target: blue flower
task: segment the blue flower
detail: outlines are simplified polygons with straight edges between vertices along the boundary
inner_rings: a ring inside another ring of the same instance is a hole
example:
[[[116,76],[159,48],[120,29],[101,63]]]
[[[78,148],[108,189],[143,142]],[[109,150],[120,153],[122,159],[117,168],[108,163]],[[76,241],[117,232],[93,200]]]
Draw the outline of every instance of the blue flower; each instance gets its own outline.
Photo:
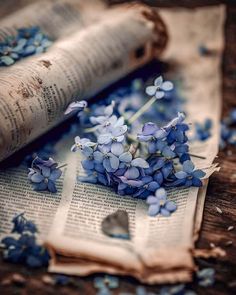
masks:
[[[46,249],[41,246],[37,245],[35,234],[37,232],[37,228],[33,222],[29,221],[25,218],[23,212],[14,217],[12,221],[14,225],[12,232],[20,234],[18,238],[9,236],[5,237],[2,241],[5,248],[4,253],[4,259],[10,262],[15,263],[22,263],[27,265],[33,268],[35,268],[43,266],[47,266],[49,261],[50,257]]]
[[[106,171],[109,172],[114,172],[118,169],[119,165],[119,158],[115,155],[107,150],[106,147],[102,146],[99,146],[98,149],[100,150],[95,151],[93,155],[96,162],[102,164]]]
[[[119,279],[116,277],[108,275],[105,275],[104,278],[100,277],[95,277],[94,282],[94,287],[100,291],[96,294],[103,295],[111,295],[110,289],[115,289],[119,287]]]
[[[167,194],[164,188],[158,188],[155,193],[155,196],[151,195],[147,198],[147,201],[146,201],[149,206],[148,213],[151,216],[155,216],[159,214],[166,217],[170,216],[177,208],[177,205],[172,201],[167,200]]]
[[[40,28],[37,26],[34,26],[30,27],[20,28],[16,31],[18,32],[18,37],[26,39],[29,39],[36,35],[36,34],[40,32]]]
[[[123,125],[119,127],[115,127],[109,132],[111,133],[104,133],[99,135],[98,138],[98,144],[102,147],[106,149],[108,152],[108,150],[116,156],[120,156],[124,151],[124,141],[125,137],[124,135],[127,131],[127,125]]]
[[[48,37],[41,32],[38,32],[28,40],[26,45],[22,54],[24,56],[28,56],[33,54],[37,54],[45,52],[52,44],[52,40],[51,42]]]
[[[160,76],[154,80],[154,85],[150,86],[149,85],[146,89],[146,94],[150,96],[154,96],[158,99],[160,99],[164,97],[165,93],[165,91],[169,91],[173,89],[173,85],[172,82],[168,81],[163,82],[163,80],[162,76]]]
[[[23,49],[27,41],[26,39],[21,39],[17,40],[17,38],[13,38],[15,39],[9,39],[5,42],[7,43],[0,43],[0,65],[7,66],[12,65],[16,60],[20,59],[20,57],[23,51]]]
[[[83,100],[81,101],[77,101],[70,103],[65,112],[63,113],[66,115],[77,112],[77,116],[80,116],[81,114],[87,106],[87,102]]]
[[[144,168],[142,169],[149,168],[149,165],[147,161],[139,157],[133,159],[133,157],[131,153],[129,152],[125,152],[119,156],[120,165],[119,166],[120,169],[126,169],[126,168],[128,169],[124,171],[124,177],[130,180],[136,179],[139,177],[140,173],[139,169],[137,168]]]
[[[204,268],[206,269],[199,270],[197,273],[198,284],[203,287],[208,287],[213,285],[215,281],[215,270],[212,268]]]
[[[206,140],[211,136],[212,122],[210,119],[206,119],[204,123],[202,124],[201,124],[197,122],[196,124],[195,122],[196,139],[201,141],[205,141]]]
[[[107,179],[107,174],[103,172],[102,173],[97,171],[92,170],[88,170],[86,171],[87,175],[85,176],[79,176],[78,179],[79,181],[86,182],[93,184],[102,184],[106,186],[109,185],[108,178]]]
[[[96,145],[97,144],[92,142],[87,138],[81,138],[78,136],[76,136],[74,140],[75,140],[75,144],[71,147],[71,151],[74,152],[80,151],[83,155],[88,156],[90,156],[93,151],[93,149]]]
[[[90,120],[92,124],[97,125],[95,124],[100,124],[101,120],[109,118],[113,114],[115,103],[115,101],[112,101],[110,105],[106,106],[100,106],[94,105],[94,111],[93,116],[90,117]]]
[[[10,36],[5,39],[0,45],[0,66],[8,66],[14,64],[15,61],[19,60],[24,57],[32,54],[44,52],[52,43],[39,29],[38,27],[31,27],[27,28],[21,28],[17,30],[16,36]]]
[[[194,164],[189,160],[188,160],[183,163],[183,171],[178,171],[180,172],[175,173],[175,178],[176,176],[177,180],[173,182],[174,187],[175,186],[183,186],[188,187],[193,186],[198,187],[202,186],[202,181],[199,179],[205,176],[205,172],[202,172],[204,171],[197,169],[198,170],[194,170]]]
[[[57,167],[58,165],[54,160],[50,158],[47,160],[43,160],[39,158],[36,158],[32,163],[32,168],[29,168],[29,170],[28,177],[33,184],[34,188],[34,190],[38,191],[42,191],[47,190],[53,193],[56,193],[57,191],[55,184],[56,180],[60,178],[62,174],[62,171]]]
[[[31,233],[35,233],[37,232],[37,228],[33,222],[28,220],[24,217],[24,213],[23,213],[16,215],[12,220],[13,225],[12,233],[18,233],[20,234],[26,231]]]
[[[151,176],[145,175],[140,180],[142,184],[141,187],[139,187],[137,191],[133,196],[136,197],[141,197],[139,196],[145,197],[146,195],[146,197],[152,192],[156,191],[158,187],[159,189],[160,187],[160,183],[157,181],[160,179],[154,180],[155,179]]]

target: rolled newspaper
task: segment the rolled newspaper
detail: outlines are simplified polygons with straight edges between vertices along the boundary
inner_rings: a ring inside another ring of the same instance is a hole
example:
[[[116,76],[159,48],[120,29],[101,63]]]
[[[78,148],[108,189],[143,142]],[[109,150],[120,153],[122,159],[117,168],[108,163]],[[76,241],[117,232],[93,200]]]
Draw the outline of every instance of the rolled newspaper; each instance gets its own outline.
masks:
[[[63,112],[71,101],[87,98],[151,59],[157,54],[159,55],[165,47],[167,39],[167,35],[164,24],[156,12],[144,5],[136,4],[132,5],[123,5],[106,11],[97,22],[63,39],[59,39],[46,53],[28,58],[10,67],[0,71],[0,160],[4,159],[60,122],[64,119]]]
[[[56,39],[63,36],[67,36],[69,34],[79,30],[79,29],[88,25],[95,21],[99,16],[100,18],[102,14],[107,7],[104,1],[100,0],[42,0],[31,4],[0,20],[0,41],[4,39],[7,36],[15,34],[18,28],[32,26],[39,26],[44,33],[49,35],[51,38]]]

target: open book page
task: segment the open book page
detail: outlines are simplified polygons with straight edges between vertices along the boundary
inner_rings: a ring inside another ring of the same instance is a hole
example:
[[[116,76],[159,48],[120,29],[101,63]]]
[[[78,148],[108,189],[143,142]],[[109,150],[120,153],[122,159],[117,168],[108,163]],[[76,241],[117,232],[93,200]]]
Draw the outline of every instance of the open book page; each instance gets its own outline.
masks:
[[[0,20],[0,40],[4,39],[7,36],[15,34],[17,28],[32,26],[39,26],[44,33],[50,36],[50,38],[55,39],[65,36],[82,28],[94,22],[104,11],[106,7],[105,2],[101,0],[85,0],[87,1],[79,0],[43,0],[31,4]]]
[[[0,199],[0,240],[6,236],[4,235],[11,233],[12,225],[11,221],[14,216],[23,212],[25,212],[28,219],[34,221],[38,228],[39,232],[39,241],[44,241],[53,222],[54,217],[61,201],[62,193],[62,189],[65,181],[64,177],[67,167],[63,168],[63,173],[61,177],[57,182],[57,194],[53,194],[49,192],[38,192],[34,191],[27,177],[28,169],[25,163],[23,163],[19,166],[5,169],[0,169],[0,188],[1,192]],[[68,156],[68,150],[70,146],[65,144],[65,142],[59,141],[55,147],[56,155],[56,160],[60,163],[66,163],[66,153]]]
[[[129,197],[120,197],[111,189],[101,186],[77,182],[76,177],[80,172],[80,159],[77,154],[71,154],[68,159],[68,169],[65,175],[65,183],[62,194],[62,200],[58,209],[49,235],[47,239],[47,244],[56,252],[65,256],[89,259],[121,269],[134,273],[136,277],[145,279],[149,277],[149,272],[158,271],[164,271],[170,268],[181,267],[188,269],[193,269],[193,264],[189,250],[192,246],[192,237],[193,219],[197,198],[198,189],[194,188],[178,190],[172,190],[168,192],[170,199],[175,200],[179,208],[172,218],[165,218],[161,217],[153,218],[147,216],[147,206],[145,201]],[[110,238],[103,234],[101,228],[101,223],[104,217],[118,209],[123,209],[128,212],[131,232],[131,240],[122,240]],[[172,259],[168,259],[170,251],[173,252],[173,249],[179,249],[178,255],[173,255]],[[50,269],[52,271],[56,271],[58,266],[52,262]],[[80,273],[75,274],[84,274],[85,270],[83,267]],[[59,271],[64,271],[62,267]],[[86,268],[87,275],[89,269]]]
[[[63,113],[68,104],[76,98],[83,99],[95,93],[139,66],[145,63],[152,58],[154,53],[153,42],[162,44],[158,49],[164,46],[163,40],[166,36],[163,27],[162,21],[158,18],[156,23],[147,16],[152,14],[152,10],[143,5],[124,6],[106,11],[102,20],[64,39],[54,43],[46,53],[28,58],[0,72],[0,156],[0,160],[8,156],[57,124],[64,118]],[[143,55],[136,55],[136,50],[142,48]],[[160,23],[161,31],[157,31]]]

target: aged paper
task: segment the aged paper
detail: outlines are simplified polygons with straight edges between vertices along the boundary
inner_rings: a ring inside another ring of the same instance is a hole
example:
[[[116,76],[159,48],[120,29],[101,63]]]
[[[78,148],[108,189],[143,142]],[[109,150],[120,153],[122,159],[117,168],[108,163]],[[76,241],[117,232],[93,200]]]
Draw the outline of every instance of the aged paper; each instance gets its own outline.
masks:
[[[48,238],[48,243],[54,256],[49,269],[51,271],[82,275],[97,271],[106,271],[112,273],[121,273],[131,274],[145,282],[151,283],[181,281],[188,281],[191,277],[191,272],[195,268],[190,250],[194,247],[194,239],[200,227],[207,184],[207,180],[199,191],[197,188],[183,190],[179,189],[168,194],[178,203],[178,211],[169,218],[160,217],[154,218],[147,217],[144,201],[128,199],[114,200],[109,190],[82,184],[76,184],[72,194],[72,200],[58,209],[56,217]],[[223,37],[224,7],[200,8],[196,11],[186,10],[162,10],[161,14],[168,27],[170,35],[176,36],[175,32],[181,32],[181,44],[176,38],[171,39],[165,55],[167,61],[178,64],[173,74],[180,78],[182,93],[187,100],[186,109],[187,114],[193,123],[197,121],[201,123],[209,117],[213,122],[212,138],[204,143],[191,144],[191,153],[204,157],[203,159],[193,158],[196,166],[205,169],[210,166],[218,151],[219,133],[219,120],[221,105],[220,83],[221,79],[220,68],[221,54],[223,47]],[[102,220],[101,215],[113,212],[115,208],[123,208],[124,205],[130,216],[133,239],[129,242],[122,242],[103,236],[98,223]],[[198,48],[202,43],[208,42],[215,44],[214,50],[215,54],[207,59],[199,55]],[[188,38],[192,30],[196,33],[192,35],[194,47],[189,49],[189,42]],[[191,28],[186,26],[186,19],[193,19]],[[207,32],[203,40],[201,35],[202,25]],[[215,170],[217,166],[213,166],[208,172],[208,176]],[[130,208],[130,202],[137,203],[132,206],[136,210]],[[186,52],[186,57],[178,54],[180,52]],[[216,28],[212,37],[212,27]],[[81,261],[84,257],[86,264]],[[67,196],[72,192],[66,192]]]
[[[86,98],[90,96],[149,60],[153,57],[154,49],[160,50],[164,49],[166,37],[162,21],[158,18],[154,22],[150,17],[152,10],[143,5],[124,5],[107,11],[103,16],[102,20],[68,37],[54,43],[47,53],[42,54],[28,58],[0,72],[0,160],[8,156],[57,124],[64,119],[63,113],[69,103],[73,100]],[[143,56],[135,56],[136,50],[143,48]]]
[[[85,0],[87,1],[79,0],[44,0],[42,1],[38,1],[27,6],[16,12],[11,14],[0,20],[0,41],[2,41],[5,37],[16,33],[16,29],[19,28],[31,26],[39,26],[43,32],[53,39],[56,39],[60,37],[66,36],[90,24],[98,19],[102,14],[106,8],[105,2],[101,0]]]
[[[194,246],[193,237],[201,222],[206,186],[199,190],[195,188],[172,191],[168,192],[169,196],[177,202],[179,209],[169,218],[160,217],[152,218],[147,216],[147,206],[144,201],[134,199],[131,197],[121,198],[108,189],[100,186],[78,183],[75,178],[80,169],[78,155],[69,152],[69,147],[73,142],[68,139],[67,145],[63,143],[66,153],[60,148],[62,162],[69,164],[63,174],[62,185],[59,184],[59,191],[58,198],[54,205],[55,210],[51,212],[50,221],[53,225],[49,228],[48,223],[41,224],[42,240],[50,232],[46,239],[53,256],[49,270],[55,272],[82,275],[100,271],[117,274],[131,274],[143,282],[152,283],[187,281],[191,280],[191,274],[195,267],[191,251]],[[171,37],[165,60],[174,62],[178,65],[173,75],[178,75],[182,82],[182,90],[187,100],[187,113],[193,122],[205,119],[210,117],[214,123],[213,137],[207,142],[193,145],[191,149],[192,153],[206,157],[206,159],[193,159],[200,168],[208,168],[217,153],[217,147],[219,126],[218,122],[220,110],[220,85],[221,77],[219,68],[223,43],[223,35],[224,7],[201,8],[195,11],[189,10],[163,10],[162,15],[168,27],[170,37],[182,31],[187,36],[191,35],[195,44],[206,42],[217,44],[216,54],[210,57],[200,57],[196,45],[191,50],[186,49],[189,59],[185,60],[179,53],[185,50],[190,42],[181,35],[180,42],[173,37]],[[38,194],[45,198],[52,197],[48,194],[32,193],[30,184],[17,182],[18,172],[22,168],[11,169],[5,179],[5,173],[1,174],[1,185],[4,189],[4,193],[1,197],[0,214],[8,212],[4,217],[4,223],[5,232],[10,226],[11,208],[22,209],[23,204],[34,203],[35,210],[30,210],[32,218],[37,216],[37,212],[43,212],[44,205],[47,213],[47,202],[36,202],[34,197]],[[123,241],[106,237],[102,234],[100,226],[103,217],[119,208],[127,210],[130,216],[131,236],[131,241]],[[15,183],[16,189],[21,193],[23,202],[19,202],[18,198],[13,199],[14,190],[11,191],[11,198],[7,193],[10,187],[9,182]],[[201,39],[202,25],[207,33],[205,39]],[[184,26],[186,18],[192,20],[192,26]],[[193,36],[188,32],[194,30]]]

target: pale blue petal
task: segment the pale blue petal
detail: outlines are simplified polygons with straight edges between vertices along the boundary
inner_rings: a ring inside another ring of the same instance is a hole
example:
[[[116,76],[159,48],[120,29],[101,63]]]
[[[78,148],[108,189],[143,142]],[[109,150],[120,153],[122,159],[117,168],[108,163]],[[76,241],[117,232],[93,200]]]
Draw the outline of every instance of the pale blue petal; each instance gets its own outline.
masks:
[[[99,173],[98,176],[98,178],[99,182],[106,186],[107,184],[108,186],[108,182],[107,179],[104,174]]]
[[[75,140],[75,143],[80,144],[81,138],[78,136],[76,136],[74,140]]]
[[[124,135],[122,135],[117,137],[116,136],[116,141],[119,142],[123,142],[124,140]]]
[[[112,139],[111,134],[102,134],[100,135],[99,135],[98,139],[98,143],[101,144],[108,144],[110,143]]]
[[[98,183],[97,182],[97,177],[95,175],[91,174],[92,175],[84,176],[80,176],[79,175],[78,180],[82,182],[86,182],[94,184]]]
[[[150,205],[153,204],[157,204],[158,203],[159,205],[159,200],[154,196],[148,196],[147,201],[146,199],[146,203]]]
[[[126,131],[127,133],[127,125],[125,125],[117,127],[112,130],[112,135],[116,137],[123,135]]]
[[[164,91],[157,91],[155,95],[156,98],[159,99],[163,98],[164,96]]]
[[[182,179],[186,178],[188,174],[187,173],[183,171],[178,171],[180,172],[175,173],[175,175],[178,179]]]
[[[146,94],[150,96],[154,96],[156,92],[157,88],[156,86],[150,86],[146,87],[146,91],[145,89]]]
[[[27,46],[24,50],[24,54],[26,55],[30,55],[34,53],[36,48],[34,47],[36,46],[31,45],[29,46]]]
[[[94,160],[98,162],[98,163],[102,163],[103,159],[103,153],[99,152],[100,151],[95,151],[93,155],[94,156]]]
[[[103,165],[107,172],[112,172],[113,170],[110,163],[110,159],[106,158],[103,160]]]
[[[150,205],[148,211],[148,215],[151,216],[155,216],[159,213],[160,209],[160,206],[157,204],[152,204],[154,205]]]
[[[44,179],[43,175],[40,174],[40,173],[36,173],[31,176],[31,181],[35,183],[39,183],[43,181]]]
[[[147,142],[148,141],[152,139],[154,137],[151,135],[145,135],[139,134],[137,137],[139,141]]]
[[[147,175],[148,176],[144,176],[142,179],[143,184],[146,184],[152,181],[153,178],[152,177]]]
[[[124,117],[120,117],[116,122],[114,125],[115,129],[117,127],[122,127],[120,126],[124,125]]]
[[[75,143],[71,148],[71,151],[74,152],[78,151],[78,147]]]
[[[141,158],[137,158],[131,161],[131,165],[135,167],[145,168],[149,168],[149,166],[148,162]]]
[[[147,122],[149,123],[145,123],[142,129],[142,135],[151,135],[156,131],[157,131],[158,128],[156,124],[151,122]]]
[[[87,170],[92,170],[94,167],[94,162],[91,160],[86,160],[88,159],[81,161],[81,163],[84,169]]]
[[[45,166],[39,165],[41,169],[43,177],[44,176],[45,177],[49,177],[50,176],[50,172],[51,172],[50,168]]]
[[[156,191],[156,188],[157,190],[160,186],[157,182],[153,181],[151,182],[150,182],[148,186],[148,190],[154,192],[152,191]]]
[[[132,168],[128,168],[124,175],[127,179],[136,179],[138,178],[140,174],[138,169],[135,167],[130,167]]]
[[[47,186],[49,191],[53,193],[56,193],[57,191],[56,187],[54,182],[50,180],[48,180],[48,185]]]
[[[185,171],[187,173],[191,173],[192,172],[194,168],[194,163],[193,165],[192,161],[188,160],[184,162],[183,165],[183,171]]]
[[[165,200],[167,196],[166,190],[163,188],[158,188],[155,193],[155,195],[158,199]]]
[[[114,168],[115,170],[118,169],[119,165],[119,159],[114,155],[110,153],[109,155],[110,163],[111,166],[113,170]]]
[[[169,211],[164,208],[161,208],[160,212],[162,216],[167,217],[169,217],[171,214]]]
[[[87,157],[91,156],[93,152],[93,149],[91,147],[87,146],[85,146],[82,151],[82,154]]]
[[[124,153],[119,156],[119,160],[122,162],[128,163],[131,162],[132,158],[132,154],[130,152],[126,152]]]
[[[11,57],[7,56],[2,56],[0,60],[2,62],[6,65],[8,66],[14,64],[14,61]]]
[[[161,87],[164,91],[169,91],[173,89],[174,88],[173,83],[169,81],[165,81],[165,83],[164,81]]]
[[[45,49],[41,46],[40,46],[36,48],[36,53],[39,54],[43,52],[44,50]]]
[[[166,137],[167,136],[167,132],[162,128],[158,130],[157,130],[154,135],[156,135],[154,136],[158,139],[162,139]]]
[[[161,76],[157,77],[154,81],[154,85],[158,87],[162,87],[161,86],[163,82],[163,78],[164,77]]]
[[[115,142],[111,144],[111,151],[114,155],[119,156],[124,152],[124,148],[122,144],[118,142]]]
[[[197,178],[201,178],[205,176],[207,174],[201,170],[198,169],[193,172],[193,176]]]
[[[157,151],[156,142],[155,141],[151,141],[150,143],[149,141],[148,148],[149,153],[151,153],[151,154],[156,152]]]
[[[174,212],[177,208],[177,204],[176,206],[175,202],[171,201],[167,201],[165,205],[165,209],[171,212]]]
[[[61,177],[62,173],[63,172],[59,169],[54,169],[51,173],[49,179],[53,181],[54,181]]]
[[[37,191],[43,191],[47,189],[47,183],[45,182],[42,182],[34,184],[34,190]]]

